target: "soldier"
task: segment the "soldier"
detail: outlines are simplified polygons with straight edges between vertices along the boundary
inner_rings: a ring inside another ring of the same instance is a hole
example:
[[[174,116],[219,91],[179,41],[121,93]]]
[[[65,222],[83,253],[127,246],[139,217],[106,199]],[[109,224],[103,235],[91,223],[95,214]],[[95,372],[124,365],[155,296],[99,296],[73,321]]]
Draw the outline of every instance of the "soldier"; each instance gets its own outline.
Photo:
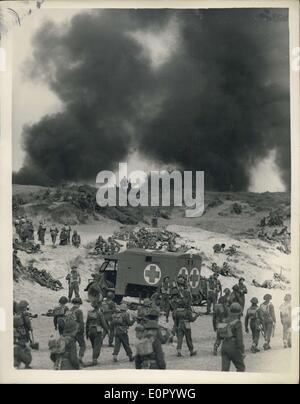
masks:
[[[187,306],[191,306],[192,304],[192,298],[191,293],[187,285],[187,278],[183,275],[178,275],[176,282],[176,285],[178,293],[181,299],[184,300],[184,301]]]
[[[76,230],[74,230],[72,237],[72,245],[77,248],[80,246],[81,242],[81,238],[79,234],[78,234]]]
[[[214,253],[219,253],[224,252],[225,246],[225,244],[215,244],[213,247]]]
[[[252,334],[252,341],[251,352],[254,353],[260,352],[260,349],[258,349],[258,346],[260,334],[260,322],[258,314],[259,307],[258,306],[258,299],[254,296],[250,301],[252,306],[248,308],[245,319],[245,327],[246,333],[249,333],[249,329],[248,325],[250,320],[250,327]]]
[[[38,240],[42,243],[40,244],[45,245],[45,238],[46,228],[45,223],[44,225],[42,221],[40,221],[37,233],[38,233]]]
[[[220,297],[217,304],[215,305],[213,315],[213,328],[216,333],[216,340],[214,344],[213,353],[216,357],[217,356],[218,348],[221,344],[222,341],[219,335],[218,330],[218,324],[224,322],[225,318],[227,318],[229,314],[229,305],[230,307],[229,301],[230,291],[227,287],[224,291],[225,295]]]
[[[68,244],[68,237],[67,232],[64,226],[61,230],[60,235],[60,241],[59,245],[64,246]]]
[[[75,297],[80,298],[79,289],[80,284],[81,282],[81,278],[76,265],[73,265],[71,268],[71,272],[67,275],[66,279],[68,282],[69,287],[69,291],[68,298],[69,296],[69,301],[70,303],[73,295],[73,293],[75,293]]]
[[[194,350],[191,331],[191,325],[190,323],[195,321],[200,314],[193,314],[191,308],[185,304],[184,300],[180,300],[174,314],[174,320],[176,324],[177,336],[178,341],[177,344],[177,356],[180,357],[182,356],[181,350],[182,348],[183,338],[185,337],[188,348],[190,352],[190,356],[194,356],[198,353]]]
[[[14,316],[14,365],[17,369],[23,362],[26,369],[30,369],[30,366],[32,359],[31,351],[28,345],[31,341],[32,328],[30,318],[28,314],[28,308],[29,304],[26,300],[22,300],[18,304],[16,309],[17,311]]]
[[[70,320],[75,320],[78,324],[78,330],[75,336],[75,340],[76,340],[79,346],[79,360],[81,364],[83,363],[83,359],[86,348],[86,345],[84,335],[85,328],[84,327],[84,322],[83,313],[80,307],[82,305],[82,301],[81,298],[76,298],[76,297],[72,299],[72,305],[73,305],[70,310],[66,312],[65,317],[65,321],[66,325]]]
[[[242,308],[242,305],[243,301],[242,301],[240,292],[239,285],[234,285],[232,289],[232,292],[230,298],[230,303],[238,303]]]
[[[210,276],[207,282],[207,309],[206,314],[210,314],[211,310],[211,306],[213,306],[213,310],[218,298],[218,294],[222,292],[222,287],[220,282],[218,279],[219,274],[215,273],[211,276]]]
[[[103,338],[103,329],[108,333],[109,331],[108,326],[104,318],[103,312],[100,310],[100,306],[98,302],[91,303],[92,309],[88,313],[86,324],[86,338],[90,340],[92,345],[93,350],[92,359],[93,359],[92,363],[94,367],[98,364],[98,360],[101,351]]]
[[[55,225],[56,224],[52,224],[52,226],[50,228],[50,233],[52,241],[52,242],[53,247],[56,243],[57,236],[59,232],[59,231]]]
[[[225,326],[222,332],[220,331],[220,336],[223,340],[221,349],[222,359],[222,371],[229,371],[231,363],[232,361],[238,372],[245,372],[244,355],[244,346],[243,339],[242,324],[240,319],[241,313],[241,306],[237,303],[232,303],[230,307],[230,312],[228,317],[224,321]]]
[[[53,321],[55,330],[59,330],[59,335],[63,335],[64,328],[65,326],[65,317],[66,313],[69,309],[67,306],[68,301],[67,297],[63,296],[59,299],[59,306],[55,307],[53,311]]]
[[[263,298],[264,302],[260,305],[258,313],[259,318],[262,325],[263,326],[265,342],[263,346],[265,351],[271,349],[270,342],[272,335],[276,322],[275,312],[273,304],[271,303],[272,297],[270,294],[266,294]]]
[[[170,311],[171,309],[170,302],[171,286],[170,282],[170,278],[169,276],[165,276],[162,281],[161,288],[160,286],[161,301],[161,305],[163,310],[164,310],[166,318],[166,321],[168,324]]]
[[[242,308],[242,312],[243,314],[245,303],[245,294],[249,293],[248,292],[247,288],[244,283],[245,280],[242,276],[239,280],[238,285],[240,297],[240,304]]]
[[[116,304],[114,301],[115,295],[113,291],[108,291],[105,299],[103,300],[102,305],[102,309],[106,323],[107,323],[109,330],[109,332],[104,331],[103,336],[103,342],[105,338],[108,333],[109,343],[109,347],[113,347],[114,337],[114,327],[112,321],[113,315],[116,311]]]
[[[158,331],[158,325],[155,321],[150,321],[145,325],[144,338],[139,339],[136,348],[135,365],[136,369],[166,369],[166,363],[164,358],[164,354],[162,348],[161,343],[157,335]]]
[[[127,304],[121,304],[117,309],[117,313],[113,315],[112,322],[115,328],[115,345],[113,353],[113,358],[114,362],[117,362],[117,357],[119,353],[122,344],[128,357],[130,362],[134,360],[132,351],[130,347],[128,332],[129,327],[133,325],[136,319],[131,320],[128,312],[127,311]]]
[[[71,229],[70,225],[65,224],[65,229],[67,236],[67,243],[70,244],[71,242]]]
[[[29,236],[29,229],[28,224],[25,218],[22,218],[21,220],[20,233],[20,237],[22,242],[26,242],[28,240]]]
[[[27,228],[28,236],[28,240],[33,241],[34,241],[34,228],[32,220],[28,219],[27,222]]]
[[[71,320],[66,323],[63,335],[59,340],[55,340],[51,337],[48,344],[51,353],[50,358],[54,363],[54,368],[57,370],[80,370],[80,362],[77,355],[76,340],[76,336],[78,332],[78,324],[75,320]]]
[[[280,307],[280,315],[281,323],[283,327],[283,340],[284,348],[288,348],[287,347],[291,348],[291,296],[290,294],[286,294],[284,298],[284,302]]]

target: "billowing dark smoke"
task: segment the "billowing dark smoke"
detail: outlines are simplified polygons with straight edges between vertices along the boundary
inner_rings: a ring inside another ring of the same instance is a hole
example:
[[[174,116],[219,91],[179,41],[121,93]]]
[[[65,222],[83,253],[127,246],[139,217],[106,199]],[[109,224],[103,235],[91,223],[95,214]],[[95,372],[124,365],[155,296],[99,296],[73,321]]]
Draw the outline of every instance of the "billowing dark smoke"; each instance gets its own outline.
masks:
[[[63,103],[64,109],[61,113],[45,117],[37,124],[24,128],[25,146],[28,156],[25,166],[16,176],[14,182],[40,170],[44,175],[37,180],[45,183],[45,177],[54,182],[94,179],[99,169],[109,169],[124,159],[132,147],[138,148],[141,153],[157,161],[191,170],[205,170],[206,188],[221,190],[247,190],[250,168],[272,151],[276,151],[277,164],[288,188],[290,184],[289,73],[288,36],[288,16],[285,10],[232,10],[219,10],[135,11],[131,10],[96,12],[74,17],[70,28],[63,32],[49,24],[38,33],[34,42],[34,75],[47,81]],[[175,19],[179,30],[178,46],[168,61],[155,71],[138,43],[127,33],[139,30],[162,30],[171,19]]]

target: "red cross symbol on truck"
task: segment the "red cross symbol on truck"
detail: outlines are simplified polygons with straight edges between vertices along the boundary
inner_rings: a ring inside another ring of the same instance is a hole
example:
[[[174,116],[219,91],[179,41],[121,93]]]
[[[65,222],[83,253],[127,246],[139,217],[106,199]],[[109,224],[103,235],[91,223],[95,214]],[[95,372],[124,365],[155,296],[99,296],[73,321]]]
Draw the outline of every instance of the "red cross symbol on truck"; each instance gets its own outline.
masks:
[[[190,274],[189,281],[190,279],[190,285],[192,288],[196,288],[197,287],[199,283],[200,273],[198,269],[199,268],[193,268]]]
[[[160,280],[161,276],[161,271],[159,267],[155,264],[151,264],[146,267],[144,271],[144,277],[146,281],[150,284],[155,284]]]

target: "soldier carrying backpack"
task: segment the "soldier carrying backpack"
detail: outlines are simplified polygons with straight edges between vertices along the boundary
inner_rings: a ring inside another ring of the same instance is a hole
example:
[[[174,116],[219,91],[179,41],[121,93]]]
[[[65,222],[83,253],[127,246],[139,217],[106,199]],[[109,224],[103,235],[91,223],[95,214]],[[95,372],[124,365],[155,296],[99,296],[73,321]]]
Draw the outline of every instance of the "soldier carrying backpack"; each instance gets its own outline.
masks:
[[[194,322],[197,318],[199,314],[193,314],[191,308],[184,303],[181,299],[178,303],[178,306],[174,313],[174,321],[176,325],[178,343],[177,341],[177,356],[180,357],[182,356],[181,351],[184,337],[185,337],[188,348],[190,352],[190,356],[194,356],[198,353],[194,349],[192,338],[191,329],[191,322]]]
[[[151,321],[149,320],[144,328],[144,335],[138,341],[136,345],[135,365],[136,369],[166,369],[166,364],[161,344],[157,334],[159,326],[156,321]]]
[[[68,298],[64,296],[62,296],[59,300],[59,306],[55,307],[53,311],[53,321],[55,330],[58,330],[60,335],[62,335],[64,330],[65,322],[65,317],[66,313],[69,309],[66,305],[68,302]]]
[[[122,344],[130,362],[134,360],[132,351],[130,345],[129,341],[128,332],[129,327],[133,325],[136,319],[131,319],[129,314],[127,311],[127,305],[123,303],[117,308],[117,312],[113,315],[112,319],[112,323],[115,328],[115,345],[113,353],[113,358],[114,362],[117,362],[117,357],[119,353]]]
[[[240,318],[242,309],[239,303],[232,303],[230,307],[230,312],[229,316],[225,319],[223,323],[219,323],[217,327],[217,332],[222,342],[221,352],[222,356],[222,371],[229,371],[231,363],[232,362],[236,368],[238,372],[245,372],[244,355],[244,348],[242,328],[242,324]]]
[[[267,294],[263,297],[264,301],[260,306],[258,314],[263,328],[264,334],[265,342],[263,346],[265,351],[271,349],[270,342],[274,329],[276,323],[276,319],[274,307],[272,303],[271,302],[272,296],[269,294]]]
[[[73,320],[69,320],[65,325],[63,335],[56,339],[51,336],[48,345],[50,352],[50,358],[54,364],[54,370],[80,370],[80,363],[77,354],[76,342],[75,338],[78,331],[78,323]]]
[[[25,369],[31,369],[30,365],[32,361],[31,351],[28,345],[31,339],[30,336],[30,332],[32,331],[31,322],[29,316],[25,314],[28,307],[28,302],[22,301],[16,306],[13,319],[14,333],[14,365],[17,369],[22,363],[25,365]]]
[[[101,350],[102,346],[103,338],[103,329],[107,332],[109,331],[108,326],[104,318],[103,312],[100,309],[99,302],[95,302],[91,304],[92,308],[88,313],[86,324],[86,338],[90,340],[92,345],[93,351],[93,363],[92,361],[93,367],[97,365]]]
[[[258,314],[259,309],[258,304],[258,300],[255,296],[251,300],[252,305],[248,308],[245,318],[245,327],[246,333],[249,333],[249,320],[250,322],[250,327],[252,334],[252,341],[251,352],[254,353],[261,352],[258,348],[259,339],[260,335],[260,322]]]
[[[226,288],[224,291],[224,295],[219,298],[218,302],[215,306],[213,314],[213,328],[216,333],[216,340],[214,344],[213,350],[213,354],[216,356],[218,351],[218,347],[220,346],[222,341],[217,332],[217,328],[218,324],[224,322],[224,319],[228,317],[229,311],[228,303],[230,295],[230,289]]]
[[[84,322],[83,313],[81,309],[80,310],[80,305],[82,305],[82,301],[81,298],[77,298],[75,297],[72,301],[73,307],[72,305],[71,309],[66,312],[65,317],[65,323],[68,323],[70,321],[76,321],[78,325],[78,330],[75,339],[79,346],[79,360],[81,364],[83,363],[83,359],[86,348],[86,345],[84,335]]]

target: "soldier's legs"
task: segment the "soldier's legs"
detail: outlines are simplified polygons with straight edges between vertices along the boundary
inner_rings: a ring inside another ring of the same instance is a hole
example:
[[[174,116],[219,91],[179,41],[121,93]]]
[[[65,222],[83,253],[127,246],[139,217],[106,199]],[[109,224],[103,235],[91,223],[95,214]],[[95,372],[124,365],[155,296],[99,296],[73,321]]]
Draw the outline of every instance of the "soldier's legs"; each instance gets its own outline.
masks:
[[[26,346],[27,347],[23,347],[17,346],[19,347],[15,347],[14,352],[14,365],[15,367],[19,367],[21,363],[24,363],[26,369],[27,368],[31,365],[32,359],[31,350]]]
[[[194,349],[192,339],[191,329],[186,329],[185,332],[185,336],[187,345],[190,352],[192,353]]]
[[[222,349],[222,371],[229,371],[230,369],[231,360],[226,350]]]
[[[131,349],[130,346],[128,334],[122,334],[121,339],[122,344],[126,353],[129,358],[132,358],[133,354]]]
[[[221,343],[221,339],[219,337],[217,333],[216,339],[214,345],[214,349],[213,351],[216,356],[217,354],[217,352],[219,347]]]
[[[76,337],[76,341],[78,342],[79,346],[79,358],[82,359],[84,355],[86,349],[86,345],[85,341],[84,336],[83,334],[77,334]]]
[[[252,347],[251,349],[254,353],[258,351],[258,348],[257,350],[260,335],[260,331],[256,325],[250,323],[250,326],[252,334]]]
[[[283,337],[284,347],[291,347],[291,329],[290,331],[291,324],[289,323],[284,323],[283,326]]]
[[[114,324],[113,326],[112,322],[110,322],[109,327],[109,346],[112,346],[114,342]]]
[[[231,359],[233,363],[236,368],[237,372],[244,372],[245,370],[245,365],[243,356],[241,352],[234,349],[231,355]]]
[[[79,289],[79,285],[77,282],[74,286],[75,297],[78,298],[80,298]]]
[[[120,335],[116,335],[115,338],[115,344],[113,354],[113,356],[117,356],[119,353],[121,345],[121,340]]]
[[[182,346],[184,335],[184,331],[181,329],[179,329],[177,333],[177,351],[180,352],[182,348]]]
[[[93,350],[93,360],[97,360],[99,358],[101,350],[102,344],[102,333],[100,332],[99,334],[99,332],[91,335],[90,334],[90,338]]]
[[[69,301],[70,302],[72,298],[74,290],[74,286],[75,285],[71,284],[69,286],[69,291],[68,295]]]
[[[265,346],[264,344],[265,349],[270,347],[270,342],[272,334],[273,327],[273,323],[269,322],[264,324],[265,340]]]

